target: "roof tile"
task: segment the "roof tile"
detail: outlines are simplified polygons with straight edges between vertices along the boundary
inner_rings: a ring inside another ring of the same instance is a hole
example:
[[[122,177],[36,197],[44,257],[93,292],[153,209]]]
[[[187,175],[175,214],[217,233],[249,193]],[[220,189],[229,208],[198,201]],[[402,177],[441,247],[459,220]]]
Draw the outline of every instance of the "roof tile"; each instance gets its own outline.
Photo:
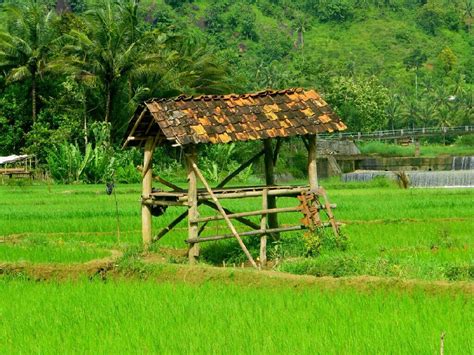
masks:
[[[192,143],[227,143],[233,141],[241,141],[261,139],[272,137],[288,137],[293,136],[345,130],[346,126],[319,95],[314,90],[292,89],[276,91],[269,90],[245,95],[206,95],[193,97],[181,96],[174,99],[157,99],[149,100],[145,104],[149,114],[141,115],[144,107],[139,107],[135,115],[129,123],[127,135],[134,129],[133,136],[138,137],[143,137],[160,134],[160,130],[168,140],[178,145],[184,145]],[[140,116],[142,121],[135,127],[136,123]]]

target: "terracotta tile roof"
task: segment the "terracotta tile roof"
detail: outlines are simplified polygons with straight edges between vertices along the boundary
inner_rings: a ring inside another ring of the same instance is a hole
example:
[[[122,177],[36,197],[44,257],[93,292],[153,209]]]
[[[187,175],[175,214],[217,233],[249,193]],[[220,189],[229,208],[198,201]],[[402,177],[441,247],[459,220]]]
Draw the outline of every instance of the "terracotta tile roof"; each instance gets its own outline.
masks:
[[[125,145],[136,145],[148,137],[160,136],[174,145],[181,145],[203,143],[223,143],[281,137],[287,137],[346,130],[346,126],[328,105],[314,90],[289,89],[278,91],[264,91],[251,94],[238,95],[234,94],[229,95],[181,96],[171,99],[153,99],[146,102],[137,112],[130,122],[127,132]]]

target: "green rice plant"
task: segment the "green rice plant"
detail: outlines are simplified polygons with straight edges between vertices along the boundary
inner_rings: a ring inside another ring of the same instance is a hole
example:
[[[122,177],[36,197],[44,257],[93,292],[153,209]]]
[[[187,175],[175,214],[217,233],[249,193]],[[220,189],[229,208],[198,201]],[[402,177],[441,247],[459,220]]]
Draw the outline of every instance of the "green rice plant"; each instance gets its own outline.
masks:
[[[0,244],[0,260],[4,262],[19,263],[17,262],[38,263],[80,263],[87,262],[94,259],[98,259],[110,256],[110,253],[106,250],[76,245],[52,245],[48,242],[41,244],[36,244],[24,243],[12,245],[6,244]]]
[[[277,354],[300,353],[322,354],[333,353],[439,353],[441,333],[446,332],[445,353],[465,354],[473,350],[473,325],[474,303],[471,296],[460,294],[428,293],[416,289],[404,292],[373,286],[326,288],[317,285],[296,287],[292,284],[268,287],[252,283],[246,286],[232,284],[232,273],[228,272],[230,284],[208,281],[197,286],[184,282],[164,283],[142,280],[110,279],[106,282],[83,280],[75,282],[46,282],[38,283],[21,280],[0,279],[0,315],[0,342],[3,353],[72,353],[80,350],[83,354],[112,353],[185,353],[192,352],[198,354],[221,353]],[[271,336],[265,336],[261,330],[263,325]]]

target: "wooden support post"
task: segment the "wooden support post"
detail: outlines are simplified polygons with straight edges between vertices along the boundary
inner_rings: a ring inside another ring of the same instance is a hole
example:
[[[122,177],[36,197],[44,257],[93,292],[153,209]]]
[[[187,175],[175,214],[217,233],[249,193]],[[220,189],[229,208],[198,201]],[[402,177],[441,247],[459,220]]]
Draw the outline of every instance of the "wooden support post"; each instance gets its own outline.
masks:
[[[193,166],[197,159],[195,145],[190,145],[186,150],[186,157],[188,188],[188,239],[194,239],[198,237],[198,225],[195,221],[199,216],[198,210],[197,185],[197,176]],[[200,248],[198,244],[191,243],[189,247],[188,254],[189,262],[192,264],[196,262],[199,255]]]
[[[142,199],[149,199],[152,191],[152,182],[153,178],[152,169],[152,163],[154,138],[148,138],[145,145],[144,156],[144,167],[142,175]],[[151,206],[142,203],[142,236],[144,249],[147,250],[151,244],[152,240],[152,221]]]
[[[267,262],[267,235],[263,234],[260,239],[260,267],[265,267]],[[268,189],[264,189],[263,191],[262,198],[262,210],[265,211],[268,210]],[[267,220],[268,214],[265,212],[263,212],[261,216],[260,229],[262,230],[266,230],[267,228]]]
[[[318,189],[317,165],[317,149],[316,136],[311,134],[308,138],[308,175],[309,183],[311,191],[314,191]]]
[[[258,267],[245,245],[242,240],[237,231],[228,217],[222,206],[204,177],[201,172],[197,166],[195,162],[192,162],[192,168],[194,169],[195,173],[204,185],[218,209],[220,213],[224,218],[227,225],[231,231],[233,236],[236,238],[239,244],[246,255],[248,259],[254,268],[258,268]]]
[[[275,186],[274,169],[274,153],[272,147],[271,139],[264,139],[264,149],[265,157],[264,155],[265,171],[265,180],[267,186]],[[268,216],[268,222],[269,228],[273,229],[278,228],[278,219],[277,214],[272,214]],[[276,197],[267,195],[267,208],[271,209],[276,208]],[[273,233],[272,238],[275,239],[279,239],[279,235]]]

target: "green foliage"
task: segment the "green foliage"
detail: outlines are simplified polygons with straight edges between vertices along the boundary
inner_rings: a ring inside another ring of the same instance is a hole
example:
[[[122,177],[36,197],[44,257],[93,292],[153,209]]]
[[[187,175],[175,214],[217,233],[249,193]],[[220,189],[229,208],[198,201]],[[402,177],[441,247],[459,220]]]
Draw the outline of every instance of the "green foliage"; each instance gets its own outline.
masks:
[[[341,117],[345,117],[345,121],[352,131],[369,131],[381,129],[387,126],[388,119],[386,111],[390,99],[388,90],[374,77],[367,79],[361,79],[338,77],[333,80],[331,89],[327,94],[328,99],[334,105]]]
[[[339,250],[343,251],[347,249],[348,245],[348,239],[346,235],[341,232],[337,237],[331,228],[316,228],[316,231],[310,231],[306,232],[303,236],[305,248],[306,249],[305,256],[318,256],[323,251],[330,251]]]
[[[336,21],[340,22],[345,21],[349,21],[354,15],[354,10],[353,6],[349,0],[319,0],[313,11],[315,11],[315,15],[322,21]]]
[[[55,13],[55,1],[20,0],[3,2],[0,13],[0,136],[2,154],[27,152],[35,154],[44,164],[47,145],[73,144],[84,154],[91,124],[97,121],[108,121],[112,123],[111,144],[119,146],[128,122],[138,103],[151,97],[168,97],[182,94],[215,94],[256,91],[267,88],[304,87],[317,89],[339,113],[352,131],[394,128],[465,125],[473,122],[472,95],[474,76],[471,36],[472,18],[472,1],[420,0],[319,0],[157,1],[67,0],[72,12]],[[166,149],[166,163],[159,164],[161,170],[171,174],[174,168],[183,169],[174,152]],[[116,169],[116,174],[134,181],[138,176],[130,163]],[[284,166],[295,176],[302,176],[304,162],[296,156],[297,164]],[[208,162],[208,174],[216,179],[222,169]],[[103,165],[97,159],[94,164]]]
[[[201,158],[200,165],[202,166],[203,172],[206,178],[213,182],[219,182],[229,174],[239,167],[240,163],[235,159],[236,151],[236,144],[228,144],[226,145],[210,145],[205,147]],[[236,177],[236,180],[246,182],[252,173],[252,166],[249,166]]]
[[[82,182],[95,183],[111,181],[114,173],[115,159],[113,150],[109,143],[110,139],[110,127],[106,124],[95,124],[92,128],[94,144],[88,142],[83,152],[78,144],[66,143],[62,143],[49,150],[47,160],[50,172],[54,180],[59,181],[66,184]]]
[[[419,25],[431,35],[435,35],[442,27],[446,27],[452,30],[458,30],[461,24],[460,11],[455,8],[451,2],[440,0],[428,0],[427,3],[422,6],[418,12],[417,19]]]

